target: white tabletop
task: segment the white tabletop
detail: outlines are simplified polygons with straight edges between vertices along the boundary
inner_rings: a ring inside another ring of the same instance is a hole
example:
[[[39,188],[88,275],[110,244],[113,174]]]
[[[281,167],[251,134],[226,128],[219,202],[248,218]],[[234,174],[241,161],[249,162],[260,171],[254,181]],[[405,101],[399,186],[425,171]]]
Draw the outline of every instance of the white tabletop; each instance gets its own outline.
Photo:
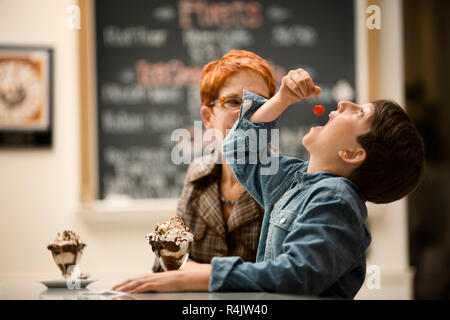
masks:
[[[117,281],[105,278],[93,277],[99,280],[92,283],[83,289],[77,289],[59,288],[49,289],[38,281],[44,279],[39,279],[21,278],[14,278],[0,279],[0,300],[302,300],[317,299],[314,297],[310,297],[297,295],[277,294],[258,292],[235,292],[221,293],[199,292],[159,293],[127,294],[113,294],[113,292],[108,292]]]

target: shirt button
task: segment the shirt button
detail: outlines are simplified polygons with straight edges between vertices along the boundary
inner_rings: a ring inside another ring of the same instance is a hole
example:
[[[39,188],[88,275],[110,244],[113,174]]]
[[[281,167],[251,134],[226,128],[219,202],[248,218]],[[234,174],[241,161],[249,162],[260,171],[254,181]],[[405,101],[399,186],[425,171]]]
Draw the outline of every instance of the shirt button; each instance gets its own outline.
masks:
[[[284,217],[280,219],[279,223],[282,224],[286,221],[286,218]]]

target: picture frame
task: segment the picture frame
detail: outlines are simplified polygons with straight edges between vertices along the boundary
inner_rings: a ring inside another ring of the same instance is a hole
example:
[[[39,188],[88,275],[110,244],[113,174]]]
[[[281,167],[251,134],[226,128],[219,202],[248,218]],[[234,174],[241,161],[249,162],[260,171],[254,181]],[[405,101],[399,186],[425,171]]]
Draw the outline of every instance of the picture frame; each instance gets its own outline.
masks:
[[[0,148],[47,148],[52,146],[53,110],[53,49],[49,47],[0,46]]]

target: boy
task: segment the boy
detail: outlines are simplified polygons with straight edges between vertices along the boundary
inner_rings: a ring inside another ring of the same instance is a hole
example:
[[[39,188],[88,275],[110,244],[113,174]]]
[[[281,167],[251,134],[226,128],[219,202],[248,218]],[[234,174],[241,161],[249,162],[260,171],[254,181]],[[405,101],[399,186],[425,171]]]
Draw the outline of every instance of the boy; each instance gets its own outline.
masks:
[[[393,102],[382,99],[371,104],[359,105],[349,102],[339,102],[337,110],[330,113],[328,123],[322,127],[313,127],[301,142],[310,153],[309,163],[292,157],[278,156],[267,147],[267,141],[257,141],[257,148],[252,148],[250,137],[260,136],[248,134],[251,130],[271,129],[284,110],[293,103],[321,92],[306,71],[299,69],[290,72],[284,77],[279,91],[270,101],[249,92],[244,92],[241,114],[224,142],[223,149],[224,157],[239,181],[265,210],[259,243],[256,263],[244,263],[239,257],[215,257],[210,264],[196,270],[179,271],[147,276],[123,284],[118,290],[138,292],[149,291],[181,291],[185,290],[236,291],[263,291],[346,298],[354,298],[365,278],[365,252],[370,243],[370,235],[365,223],[367,217],[366,200],[378,203],[390,202],[401,198],[416,188],[424,170],[424,154],[422,141],[413,124],[403,110]],[[252,163],[249,159],[255,159],[255,152],[257,157],[269,153],[272,161],[279,161],[278,171],[262,175],[264,167],[260,162]]]

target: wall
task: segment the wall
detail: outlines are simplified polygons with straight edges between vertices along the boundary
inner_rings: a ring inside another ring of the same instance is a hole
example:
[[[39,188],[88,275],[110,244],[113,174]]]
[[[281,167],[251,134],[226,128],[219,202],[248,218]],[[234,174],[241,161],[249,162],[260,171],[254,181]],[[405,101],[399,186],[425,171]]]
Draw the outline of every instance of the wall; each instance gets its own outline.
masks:
[[[368,204],[369,217],[368,222],[372,237],[372,243],[370,247],[367,262],[368,267],[372,265],[379,267],[381,279],[379,289],[369,289],[368,282],[364,284],[357,296],[358,299],[412,299],[412,283],[413,271],[409,266],[407,218],[407,203],[405,198],[390,204],[382,205]],[[374,85],[378,95],[375,99],[383,98],[392,99],[404,106],[405,99],[404,95],[403,42],[402,17],[402,0],[374,0],[373,3],[379,5],[381,9],[381,30],[369,30],[364,27],[365,21],[359,21],[360,29],[366,33],[371,32],[378,32],[379,43],[377,47],[378,80]],[[365,13],[365,8],[360,3],[360,17]],[[360,97],[363,103],[365,97]],[[368,96],[371,89],[369,87]],[[363,2],[356,0],[358,3]]]
[[[49,46],[54,47],[54,109],[55,113],[54,126],[54,144],[51,150],[16,150],[0,151],[0,215],[2,223],[0,237],[0,251],[2,255],[0,262],[0,274],[20,274],[34,272],[43,272],[48,270],[49,258],[45,245],[60,229],[72,226],[73,212],[77,205],[78,155],[78,134],[77,57],[76,34],[65,27],[65,8],[72,2],[66,1],[23,1],[0,0],[0,43],[5,44]]]
[[[0,254],[0,278],[12,276],[49,277],[58,277],[59,273],[46,246],[56,236],[57,232],[67,229],[74,229],[87,244],[80,266],[95,275],[100,275],[105,272],[145,272],[153,262],[149,247],[145,243],[144,236],[155,223],[151,220],[146,223],[111,223],[87,221],[78,215],[79,206],[80,154],[79,133],[78,31],[66,28],[66,8],[76,2],[68,0],[0,0],[0,44],[50,46],[54,48],[54,143],[52,149],[42,150],[0,150]]]

